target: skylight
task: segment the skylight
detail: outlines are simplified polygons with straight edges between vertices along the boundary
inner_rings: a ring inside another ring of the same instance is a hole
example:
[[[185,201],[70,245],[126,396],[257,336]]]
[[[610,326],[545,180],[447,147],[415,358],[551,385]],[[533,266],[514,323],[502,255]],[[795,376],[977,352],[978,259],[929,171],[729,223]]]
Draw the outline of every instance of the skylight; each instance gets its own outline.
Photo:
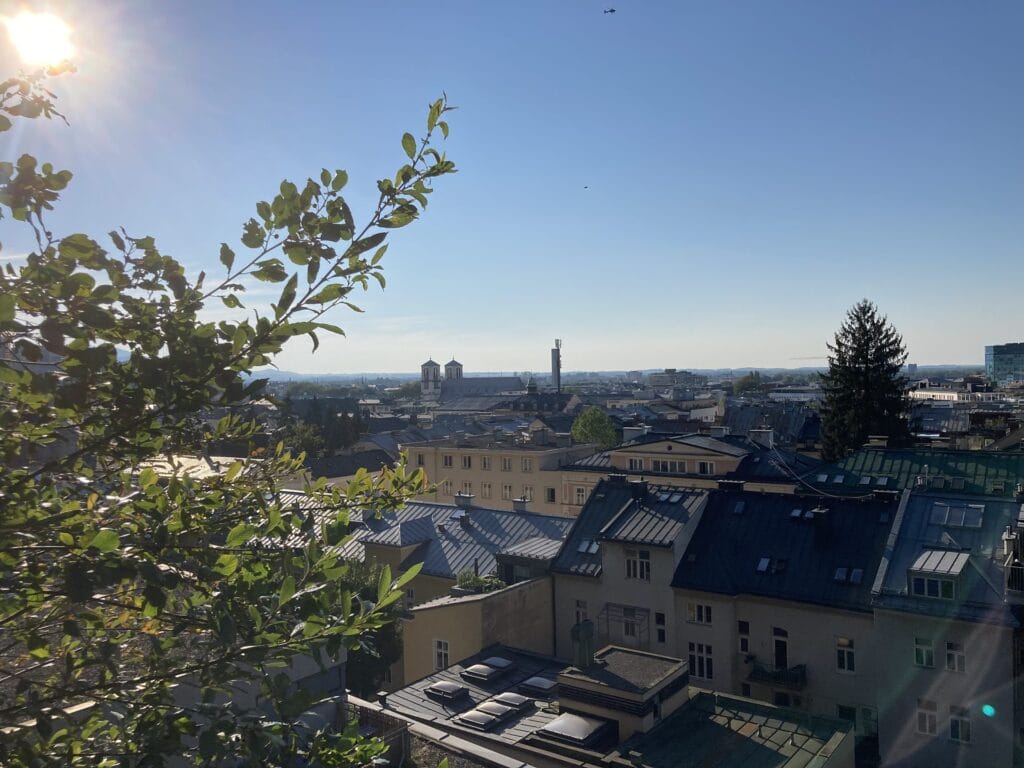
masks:
[[[745,501],[738,501],[735,505],[733,510],[733,514],[739,515],[743,514],[745,507]]]
[[[764,557],[759,560],[757,567],[757,573],[766,573],[770,565],[771,559],[767,557]]]
[[[871,481],[871,476],[862,476],[859,481],[860,486],[861,485],[870,485]]]
[[[863,570],[859,568],[854,568],[851,573],[849,580],[851,584],[861,584],[863,577]]]
[[[834,577],[834,581],[839,582],[845,582],[847,579],[847,575],[848,571],[846,567],[840,567],[835,570]]]

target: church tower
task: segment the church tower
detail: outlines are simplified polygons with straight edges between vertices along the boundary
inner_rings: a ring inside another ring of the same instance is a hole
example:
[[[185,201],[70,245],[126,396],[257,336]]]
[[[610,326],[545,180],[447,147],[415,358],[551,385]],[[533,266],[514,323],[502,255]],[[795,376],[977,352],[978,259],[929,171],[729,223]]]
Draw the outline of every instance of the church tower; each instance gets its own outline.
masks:
[[[440,393],[441,380],[440,378],[441,366],[430,358],[429,360],[421,365],[421,396],[425,399],[436,399]]]
[[[445,380],[450,381],[457,381],[463,378],[463,365],[454,359],[454,358],[445,365]]]

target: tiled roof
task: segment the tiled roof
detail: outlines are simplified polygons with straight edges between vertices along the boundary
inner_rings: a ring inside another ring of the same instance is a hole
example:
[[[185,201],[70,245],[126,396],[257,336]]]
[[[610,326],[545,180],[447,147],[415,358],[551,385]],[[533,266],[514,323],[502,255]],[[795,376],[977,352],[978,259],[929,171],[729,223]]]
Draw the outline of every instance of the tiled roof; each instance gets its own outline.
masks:
[[[705,513],[676,571],[673,587],[732,595],[745,594],[860,610],[870,610],[871,588],[896,509],[896,501],[828,499],[734,491],[713,491]],[[828,509],[820,518],[810,511],[817,507]]]
[[[601,541],[633,542],[658,546],[669,546],[681,530],[706,503],[707,492],[687,489],[649,486],[647,496],[635,499],[636,485],[618,478],[602,481],[597,485],[575,521],[564,546],[552,567],[552,571],[589,576],[599,576],[602,568]]]
[[[475,508],[464,510],[456,506],[415,501],[396,511],[383,514],[379,519],[371,516],[353,531],[353,537],[342,549],[343,556],[359,559],[364,557],[364,542],[395,543],[388,538],[394,536],[399,539],[406,535],[402,530],[403,524],[415,523],[408,530],[407,541],[421,544],[401,567],[406,568],[417,562],[423,562],[422,573],[452,579],[465,570],[476,570],[482,575],[496,570],[495,554],[517,544],[536,539],[563,540],[572,524],[572,519],[537,514]]]
[[[892,540],[875,584],[875,604],[882,607],[972,621],[1020,626],[1019,618],[1004,600],[1004,561],[1001,537],[1007,525],[1015,526],[1024,506],[1018,502],[1002,499],[928,492],[911,494],[902,513],[894,523]],[[927,570],[938,576],[955,577],[959,572],[953,600],[913,596],[909,588],[909,571]]]

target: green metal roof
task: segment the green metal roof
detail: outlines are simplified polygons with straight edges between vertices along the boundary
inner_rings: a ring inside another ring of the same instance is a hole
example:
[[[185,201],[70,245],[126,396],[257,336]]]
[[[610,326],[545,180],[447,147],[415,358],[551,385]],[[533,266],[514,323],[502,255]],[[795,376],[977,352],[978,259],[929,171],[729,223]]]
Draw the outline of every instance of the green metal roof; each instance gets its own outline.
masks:
[[[964,494],[1014,498],[1017,484],[1024,482],[1024,452],[961,451],[933,449],[862,448],[841,461],[839,465],[848,475],[841,484],[853,487],[862,487],[866,490],[878,487],[878,478],[890,478],[884,487],[888,489],[903,489],[914,486],[918,477],[927,477],[924,487],[931,490],[953,491]],[[870,483],[860,483],[864,477],[871,477]]]

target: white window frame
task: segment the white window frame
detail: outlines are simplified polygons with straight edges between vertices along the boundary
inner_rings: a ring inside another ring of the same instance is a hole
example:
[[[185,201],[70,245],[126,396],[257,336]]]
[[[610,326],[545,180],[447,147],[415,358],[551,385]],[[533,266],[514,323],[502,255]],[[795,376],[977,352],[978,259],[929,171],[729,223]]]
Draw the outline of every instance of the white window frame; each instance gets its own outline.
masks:
[[[651,582],[651,563],[649,550],[627,549],[625,550],[626,578],[640,581]]]
[[[712,606],[708,604],[692,603],[687,603],[687,621],[691,623],[707,625],[712,625]]]
[[[948,641],[944,644],[946,649],[945,664],[946,670],[951,672],[964,673],[966,668],[964,647],[963,643]]]
[[[435,670],[440,670],[447,669],[450,665],[450,661],[449,644],[447,640],[435,639],[433,644],[434,650],[434,666]]]
[[[492,487],[490,482],[481,482],[481,497],[483,498],[490,499],[492,496]]]
[[[644,471],[644,461],[643,457],[630,457],[628,461],[629,467],[629,471]]]
[[[443,495],[452,496],[453,492],[452,481],[448,479],[442,481],[441,487],[441,491]]]
[[[840,636],[836,636],[835,640],[836,652],[836,672],[844,674],[856,674],[855,648],[854,639]]]
[[[697,465],[698,467],[698,474],[711,476],[715,474],[715,463],[712,461],[699,461]]]
[[[557,503],[557,492],[555,488],[551,487],[545,487],[545,503]]]
[[[919,734],[933,736],[937,733],[937,704],[933,701],[918,699],[915,731]]]
[[[651,471],[670,474],[685,474],[686,470],[685,461],[664,459],[657,459],[652,459],[652,467]]]
[[[528,502],[532,502],[534,499],[534,490],[532,485],[524,485],[523,488],[522,497]]]
[[[523,457],[521,460],[521,470],[525,473],[529,473],[533,472],[533,461],[532,457]]]
[[[586,503],[587,495],[587,489],[583,486],[576,486],[574,493],[575,506],[582,506]]]
[[[442,454],[442,468],[453,468],[453,454]]]
[[[939,600],[956,600],[956,583],[950,579],[929,577],[919,574],[911,574],[910,592],[913,596]],[[935,594],[931,594],[933,584]],[[942,594],[945,590],[949,594]]]
[[[481,457],[481,470],[490,471],[491,469],[491,457],[486,455]]]
[[[461,457],[462,470],[463,469],[467,470],[472,469],[472,455],[466,454]]]
[[[963,744],[971,744],[971,720],[968,709],[950,705],[949,740],[955,742]]]
[[[923,668],[934,668],[935,664],[934,657],[934,644],[932,640],[928,638],[914,637],[914,665]]]
[[[501,456],[501,471],[508,472],[512,472],[512,458],[507,456]]]
[[[507,483],[502,485],[502,500],[510,500],[513,498],[513,494],[512,485]]]
[[[713,657],[711,644],[688,642],[688,658],[691,676],[707,680],[713,680]]]
[[[463,494],[472,494],[472,482],[467,480],[462,482],[462,490]]]

